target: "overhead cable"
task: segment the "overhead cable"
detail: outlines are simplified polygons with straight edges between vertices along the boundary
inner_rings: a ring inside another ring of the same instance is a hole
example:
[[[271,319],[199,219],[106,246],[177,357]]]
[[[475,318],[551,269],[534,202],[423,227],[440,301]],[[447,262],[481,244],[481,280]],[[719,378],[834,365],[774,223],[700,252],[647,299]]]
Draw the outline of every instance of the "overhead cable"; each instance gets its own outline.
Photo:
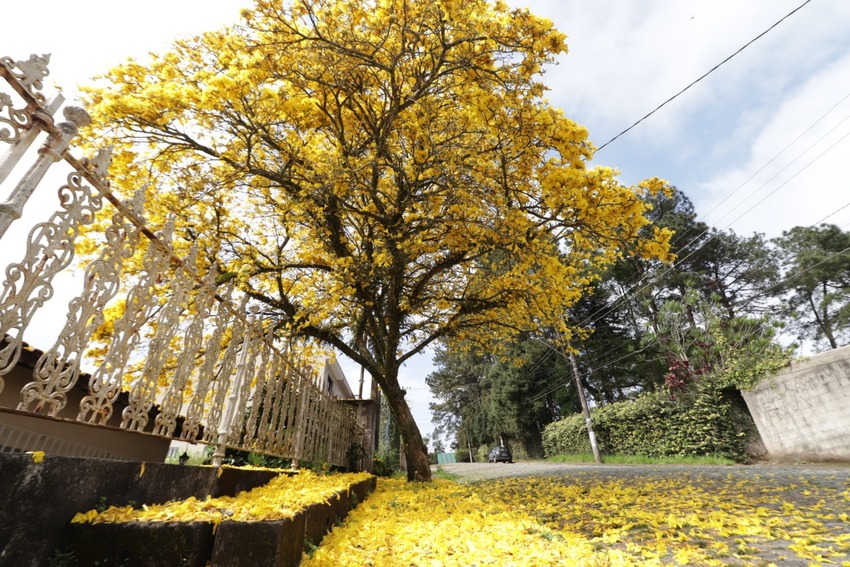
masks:
[[[802,4],[787,14],[764,31],[744,45],[722,61],[678,92],[659,105],[654,109],[627,128],[602,145],[598,147],[596,151],[598,152],[631,130],[688,90],[741,52],[776,27],[786,19],[808,4],[812,0],[806,0]]]

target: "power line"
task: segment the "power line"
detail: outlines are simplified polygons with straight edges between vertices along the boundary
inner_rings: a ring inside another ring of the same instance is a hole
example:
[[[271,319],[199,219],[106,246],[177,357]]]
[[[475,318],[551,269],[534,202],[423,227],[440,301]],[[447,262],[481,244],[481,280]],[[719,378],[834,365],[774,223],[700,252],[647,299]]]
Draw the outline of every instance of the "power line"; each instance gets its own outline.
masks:
[[[814,227],[825,222],[828,219],[845,209],[850,207],[850,201],[844,205],[829,214],[825,217],[811,225],[810,228]]]
[[[655,281],[672,271],[676,265],[680,265],[695,254],[716,237],[714,233],[698,248],[675,261],[673,265],[665,267],[659,267],[655,273],[649,273],[639,276],[636,281],[621,294],[611,305],[602,307],[587,316],[579,325],[583,326],[593,324],[615,309],[619,304],[647,288]],[[770,179],[762,184],[758,189],[719,218],[716,222],[724,219],[763,189],[841,125],[849,119],[850,114],[841,120],[826,133],[808,147]],[[850,135],[845,134],[768,194],[720,230],[726,230],[757,207],[831,150]],[[848,98],[847,94],[828,111],[814,122],[790,144],[784,148],[721,202],[724,202],[764,169],[827,115]],[[711,227],[708,227],[688,242],[682,249],[686,249],[710,232]],[[839,212],[834,210],[827,218]],[[680,236],[684,238],[690,230]]]
[[[815,264],[797,272],[786,274],[785,278],[774,284],[755,296],[755,298],[768,298],[768,293],[779,288],[793,280],[818,267],[834,258],[850,252],[850,246],[841,250],[831,254]],[[622,361],[628,359],[653,346],[659,343],[658,338],[648,343],[639,349],[610,361],[606,361],[593,368],[593,370],[600,370]],[[796,176],[850,135],[848,133],[811,161],[793,176]],[[849,202],[828,215],[818,222],[808,228],[813,228],[840,211],[850,207],[850,202]],[[733,307],[738,307],[743,305],[747,302],[751,302],[754,298],[750,297],[733,303]],[[625,300],[627,295],[629,295],[631,290],[629,290],[616,300],[615,303]],[[615,304],[609,308],[609,311],[614,310]],[[764,199],[752,207],[758,206]],[[596,322],[597,318],[589,323]],[[646,285],[650,285],[650,281]]]
[[[525,371],[526,373],[530,375],[537,371],[537,369],[541,367],[552,355],[552,351],[547,351],[542,357],[538,359],[538,360],[532,368]]]
[[[707,213],[700,217],[705,220],[712,213],[744,187],[748,183],[803,137],[807,133],[845,101],[850,97],[849,92],[809,126],[772,158]],[[635,282],[625,290],[612,306],[600,308],[597,312],[586,317],[582,325],[588,322],[593,323],[612,310],[621,301],[626,299],[631,295],[638,293],[647,287],[654,278],[662,276],[674,268],[668,266],[666,269],[660,268],[664,270],[660,276],[650,273],[639,276]],[[807,4],[811,1],[808,0],[802,4],[785,16],[722,62],[673,97],[657,108],[651,113],[643,118],[644,119],[658,110],[668,102],[681,94],[691,86],[700,80],[748,46]],[[736,209],[740,207],[755,194],[754,192],[750,197],[739,203],[714,222],[721,221],[728,216]],[[709,232],[709,227],[700,234],[694,237],[684,248],[686,248],[696,242]],[[747,214],[755,207],[751,207],[742,215],[729,224],[726,229]],[[846,121],[848,117],[845,117],[828,132],[829,134],[834,130],[842,123]],[[637,122],[629,128],[605,144],[605,146],[630,129],[637,125]],[[787,166],[782,171],[786,169],[805,153],[804,151]],[[687,232],[677,236],[677,240],[686,237],[689,230]],[[690,254],[684,258],[677,259],[678,264],[692,255]],[[823,135],[817,142],[821,141],[826,135]],[[702,245],[704,245],[711,241],[712,237]],[[806,151],[810,150],[814,145],[813,143]],[[767,181],[757,192],[767,184]],[[757,205],[766,200],[762,199]],[[772,195],[775,190],[768,195]]]
[[[816,268],[834,258],[842,255],[850,251],[850,246],[840,251],[831,254],[815,264],[804,269],[788,275],[783,279],[765,290],[761,295],[767,297],[767,292],[776,289],[811,270]],[[640,348],[636,350],[611,360],[605,361],[592,368],[591,371],[595,371],[602,370],[622,361],[627,360],[635,356],[660,343],[659,338],[647,343]],[[562,382],[558,382],[547,387],[542,391],[530,398],[531,402],[538,400],[554,392],[559,388],[569,384],[570,380]],[[550,349],[550,351],[561,355],[560,351],[543,339],[537,339]],[[746,302],[742,300],[734,303],[734,307],[742,305]],[[762,331],[758,329],[754,329],[748,336],[751,336]],[[850,205],[848,202],[842,209]],[[751,301],[753,298],[749,298],[745,301]]]
[[[789,274],[783,279],[764,290],[761,296],[768,297],[767,293],[782,286],[816,268],[828,262],[834,258],[850,252],[850,246],[827,256],[818,262],[799,271]],[[604,362],[591,370],[600,370],[632,357],[647,349],[660,343],[659,339],[655,339],[637,350],[612,360]],[[751,301],[752,297],[748,299],[738,301],[733,304],[735,307],[743,305],[746,301]]]
[[[850,136],[850,131],[819,154],[804,166],[796,172],[789,178],[783,182],[748,209],[728,224],[725,228],[729,228],[735,223],[753,210],[799,175],[826,154]],[[771,181],[776,178],[779,174],[770,180]]]
[[[700,217],[705,222],[707,222],[708,217],[742,189],[760,173],[779,158],[783,154],[799,141],[819,123],[850,97],[849,92],[836,103],[783,148],[749,177],[719,202],[710,210]],[[832,132],[838,126],[849,118],[845,117],[828,132]],[[714,222],[720,221],[732,211],[729,211]],[[792,163],[803,154],[791,162]],[[812,147],[810,146],[806,151]]]
[[[803,7],[808,4],[812,0],[805,0],[805,2],[787,14],[764,31],[737,50],[725,59],[713,67],[708,71],[662,103],[654,109],[608,141],[596,149],[597,153],[651,116],[705,78],[727,62],[736,56],[753,43],[765,35]]]
[[[732,54],[674,95],[665,101],[653,110],[633,124],[615,136],[610,140],[598,148],[597,152],[605,147],[626,133],[657,112],[662,108],[730,60],[736,56],[753,43],[762,37],[811,1],[807,0],[799,6],[787,14],[760,34],[748,42]],[[758,174],[763,170],[795,143],[807,132],[839,105],[850,96],[849,93],[837,103],[806,130],[784,148],[760,169],[711,210],[708,215],[729,199]],[[644,275],[614,302],[618,303],[625,300],[629,296],[639,292],[651,284],[652,275]],[[657,343],[657,341],[653,341],[637,350],[604,363],[595,369],[600,370],[636,355]],[[729,226],[753,210],[782,187],[788,183],[789,179],[772,191],[728,225]],[[847,136],[844,136],[794,174],[791,179],[795,177],[810,166],[826,153],[832,149]],[[606,309],[602,308],[595,314],[588,316],[582,324],[587,323],[594,323],[606,313],[613,309],[614,305]],[[549,394],[567,383],[561,384],[560,383],[549,387],[539,394],[535,396],[532,400],[536,400]],[[734,207],[718,220],[722,220],[736,209],[746,203],[746,199]],[[775,286],[788,281],[808,271],[808,269],[791,276],[787,278]],[[695,242],[705,235],[706,231],[694,238],[691,243]],[[825,218],[828,218],[850,205],[849,203]],[[651,280],[646,282],[644,286],[635,291],[636,286],[637,288],[645,280]],[[679,261],[686,259],[697,251],[693,251],[684,258]],[[833,128],[833,130],[847,119],[847,117]],[[672,265],[663,272],[666,273],[672,269]],[[781,171],[783,171],[793,163],[793,161]],[[842,255],[846,250],[838,253]],[[794,161],[803,155],[801,154]],[[713,234],[709,241],[714,237]]]
[[[607,308],[603,308],[586,318],[581,325],[594,323],[613,310],[620,303],[652,284],[651,280],[646,282],[643,287],[634,292],[634,288],[643,280],[648,278],[641,277],[639,281],[615,300],[613,304]],[[850,252],[850,246],[838,252],[832,254],[815,264],[795,273],[789,274],[783,279],[768,288],[762,294],[757,294],[754,298],[767,298],[770,291],[779,288],[783,285],[817,267],[837,256]],[[781,188],[813,164],[847,138],[850,133],[843,136],[797,171],[792,177],[785,181],[736,219],[729,226],[750,212]],[[658,344],[658,340],[654,340],[638,350],[602,364],[594,369],[600,370],[638,354],[650,347]],[[821,222],[848,207],[850,203],[847,203],[824,218]],[[734,306],[740,306],[755,299],[751,297],[734,303]],[[673,269],[671,265],[661,274],[657,275],[652,279],[659,278]],[[681,259],[686,259],[700,250],[696,249]],[[703,245],[711,241],[715,237],[713,235]]]
[[[599,147],[597,152],[603,149],[657,112],[662,108],[671,102],[743,51],[745,49],[779,25],[785,20],[811,2],[811,0],[807,0],[777,21],[761,33],[749,41],[733,53],[695,80],[659,105],[654,109],[627,128]],[[795,143],[818,122],[821,120],[850,95],[849,93],[831,109],[822,116],[796,139],[789,144],[760,169],[717,205],[708,214],[714,211],[731,197],[791,146]],[[649,343],[637,350],[607,362],[596,368],[596,370],[600,370],[636,355],[657,344],[657,340]],[[651,284],[651,281],[647,281],[645,285],[636,291],[633,290],[643,281],[647,279],[653,279],[651,275],[644,275],[630,288],[615,300],[615,304],[626,300],[628,296],[632,295],[641,291]],[[597,322],[599,318],[614,309],[615,305],[606,308],[601,308],[596,314],[592,314],[586,318],[581,324]],[[790,179],[783,183],[733,221],[729,226],[753,210],[787,183]],[[795,177],[810,166],[826,153],[832,149],[847,136],[843,136],[838,142],[836,142],[794,174],[791,179]],[[552,385],[531,399],[533,401],[548,395],[569,382],[569,381]],[[781,282],[771,287],[770,289],[801,275],[815,266],[813,266],[803,271],[792,275]],[[742,206],[746,200],[734,207],[718,220],[722,220],[738,207]],[[693,243],[703,236],[708,232],[707,230],[690,241]],[[693,251],[681,260],[687,259],[697,251]],[[554,351],[558,352],[550,345],[545,341],[541,341]],[[673,269],[672,266],[667,268],[664,272],[665,273]],[[837,213],[839,211],[834,211],[827,218]],[[835,255],[842,254],[848,250],[844,250]],[[840,210],[850,205],[849,203],[843,207]],[[715,236],[712,236],[704,245]],[[535,368],[540,365],[539,361]],[[789,165],[793,164],[793,160]],[[783,172],[788,166],[782,170]]]

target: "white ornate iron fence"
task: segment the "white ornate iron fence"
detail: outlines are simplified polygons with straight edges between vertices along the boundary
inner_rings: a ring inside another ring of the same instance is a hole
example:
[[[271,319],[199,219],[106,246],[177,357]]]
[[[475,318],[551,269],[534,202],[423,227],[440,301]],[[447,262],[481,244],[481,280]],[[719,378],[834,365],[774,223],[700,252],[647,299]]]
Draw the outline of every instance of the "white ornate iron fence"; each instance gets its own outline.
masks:
[[[36,358],[31,376],[21,388],[17,405],[0,411],[123,429],[171,439],[207,443],[292,459],[346,466],[350,447],[361,440],[362,432],[350,407],[317,388],[312,375],[291,351],[281,351],[265,333],[263,323],[244,297],[237,306],[233,286],[216,286],[217,273],[213,267],[200,276],[196,249],[181,259],[173,253],[171,222],[155,235],[143,222],[143,191],[137,191],[132,201],[124,203],[109,190],[108,172],[111,150],[101,150],[92,158],[76,159],[68,150],[71,140],[90,118],[82,108],[65,107],[63,122],[55,123],[53,115],[63,102],[59,96],[48,103],[41,91],[49,56],[32,56],[25,61],[0,58],[0,73],[14,93],[0,92],[0,143],[8,149],[0,159],[0,188],[39,138],[46,137],[33,162],[0,206],[0,240],[13,221],[20,218],[25,204],[54,162],[64,161],[71,170],[59,189],[59,209],[31,229],[21,261],[8,265],[0,292],[0,395],[5,387],[4,377],[20,366],[26,331],[35,314],[54,295],[53,278],[71,266],[80,229],[92,222],[105,206],[113,210],[98,256],[85,266],[82,292],[68,303],[63,326],[54,344]],[[123,314],[114,323],[106,348],[95,357],[87,355],[97,329],[104,323],[104,310],[118,299],[123,302]],[[142,246],[144,270],[129,285],[121,275],[125,259],[134,255]]]

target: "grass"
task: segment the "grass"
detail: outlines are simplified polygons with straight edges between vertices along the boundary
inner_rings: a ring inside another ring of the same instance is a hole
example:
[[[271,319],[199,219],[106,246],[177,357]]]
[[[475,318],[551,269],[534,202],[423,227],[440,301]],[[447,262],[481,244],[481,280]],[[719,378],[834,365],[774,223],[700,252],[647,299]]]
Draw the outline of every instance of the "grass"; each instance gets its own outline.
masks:
[[[206,458],[203,454],[196,454],[190,455],[186,465],[189,466],[198,466],[203,465]],[[164,462],[167,464],[179,464],[179,455],[174,455],[166,458]]]
[[[460,478],[460,476],[456,474],[450,473],[446,471],[439,465],[432,475],[434,479],[441,479],[453,481],[457,482]]]
[[[728,465],[735,464],[735,461],[724,457],[716,456],[680,456],[658,457],[650,457],[642,455],[603,455],[603,462],[607,464],[627,464],[631,465],[640,464],[663,464],[696,465]],[[566,463],[590,463],[594,462],[594,458],[592,454],[570,454],[568,455],[556,455],[546,459],[547,462]]]

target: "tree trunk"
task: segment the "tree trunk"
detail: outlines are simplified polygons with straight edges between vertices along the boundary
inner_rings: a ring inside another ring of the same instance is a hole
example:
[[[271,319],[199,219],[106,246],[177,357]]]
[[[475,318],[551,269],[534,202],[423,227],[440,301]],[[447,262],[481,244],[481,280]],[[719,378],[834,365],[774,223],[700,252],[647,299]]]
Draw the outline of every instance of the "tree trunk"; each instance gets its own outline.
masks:
[[[405,394],[398,384],[397,376],[384,377],[382,387],[390,408],[397,423],[402,437],[407,468],[407,477],[409,481],[419,481],[428,482],[432,480],[431,471],[426,449],[420,431],[404,398]]]
[[[838,344],[832,332],[831,323],[829,320],[829,314],[827,309],[825,295],[824,299],[816,303],[814,296],[810,292],[806,295],[817,325],[822,333],[829,343],[832,350],[838,348]],[[824,295],[827,292],[825,284],[824,287]],[[823,313],[820,312],[822,308]]]

